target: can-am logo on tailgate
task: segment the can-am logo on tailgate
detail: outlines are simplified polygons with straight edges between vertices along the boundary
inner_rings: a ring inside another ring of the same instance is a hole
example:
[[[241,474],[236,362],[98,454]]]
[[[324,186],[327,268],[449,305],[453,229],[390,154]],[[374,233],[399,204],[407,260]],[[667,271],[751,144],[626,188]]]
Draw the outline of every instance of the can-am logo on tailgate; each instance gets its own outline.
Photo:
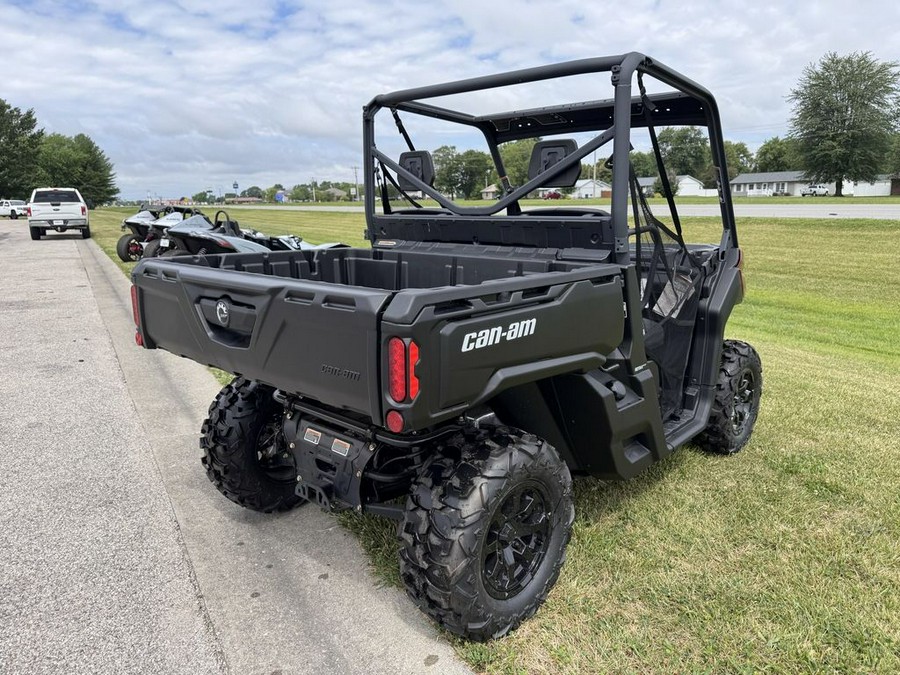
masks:
[[[466,334],[463,339],[461,351],[466,352],[497,344],[504,340],[509,341],[532,335],[535,331],[536,325],[536,317],[511,323],[505,330],[501,325]]]

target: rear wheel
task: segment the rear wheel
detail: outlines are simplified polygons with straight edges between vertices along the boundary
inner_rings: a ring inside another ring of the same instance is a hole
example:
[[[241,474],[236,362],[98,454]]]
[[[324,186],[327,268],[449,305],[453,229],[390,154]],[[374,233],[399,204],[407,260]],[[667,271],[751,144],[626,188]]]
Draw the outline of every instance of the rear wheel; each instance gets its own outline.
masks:
[[[42,235],[41,228],[37,227],[29,227],[30,235],[32,240],[40,240]]]
[[[89,227],[86,227],[81,230],[81,235],[83,239],[87,239],[91,238],[91,232]]]
[[[559,576],[574,519],[571,475],[553,447],[536,437],[520,433],[498,433],[459,436],[438,450],[423,468],[411,492],[399,533],[401,541],[400,562],[402,578],[408,593],[418,606],[445,629],[472,640],[486,640],[504,635],[536,612]]]
[[[762,386],[762,368],[759,356],[753,347],[744,341],[726,340],[723,346],[722,357],[715,397],[707,427],[695,441],[704,449],[721,454],[733,454],[741,450],[749,440],[758,415]]]
[[[117,254],[123,262],[135,262],[142,257],[142,249],[139,239],[133,234],[128,233],[121,236],[117,242],[116,247]]]
[[[155,239],[148,242],[144,245],[143,249],[142,258],[148,258],[157,257],[159,253],[160,243],[158,239]]]
[[[237,378],[219,392],[209,409],[209,417],[204,421],[201,431],[200,446],[203,452],[202,462],[208,477],[218,490],[230,500],[246,508],[263,512],[287,511],[303,501],[295,492],[297,474],[292,458],[286,449],[282,429],[283,408],[274,400],[272,388],[251,380]]]

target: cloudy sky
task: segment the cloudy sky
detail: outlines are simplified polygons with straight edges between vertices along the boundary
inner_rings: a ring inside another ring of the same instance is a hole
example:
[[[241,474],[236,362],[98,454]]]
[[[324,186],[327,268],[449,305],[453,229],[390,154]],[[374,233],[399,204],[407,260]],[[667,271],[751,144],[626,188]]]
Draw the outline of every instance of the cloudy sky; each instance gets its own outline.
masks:
[[[461,1],[275,0],[202,2],[198,0],[0,0],[0,24],[3,28],[0,98],[21,109],[33,108],[46,131],[90,135],[114,162],[122,197],[138,199],[150,194],[173,198],[203,190],[228,191],[235,180],[241,187],[297,184],[311,180],[351,180],[361,158],[361,107],[377,93],[558,61],[636,51],[653,56],[711,89],[719,101],[727,138],[746,141],[752,149],[767,137],[785,134],[789,110],[785,97],[805,67],[828,52],[870,51],[881,60],[900,60],[900,2],[886,0],[788,2],[691,0]]]

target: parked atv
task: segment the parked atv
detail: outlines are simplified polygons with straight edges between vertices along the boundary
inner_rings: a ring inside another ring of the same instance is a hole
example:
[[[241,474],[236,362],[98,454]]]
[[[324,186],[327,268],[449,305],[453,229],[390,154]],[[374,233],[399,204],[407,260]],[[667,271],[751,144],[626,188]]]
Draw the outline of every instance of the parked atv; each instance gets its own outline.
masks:
[[[193,207],[171,206],[160,206],[142,205],[138,213],[123,220],[121,229],[127,232],[121,236],[116,245],[117,255],[125,262],[135,262],[145,255],[147,246],[172,225],[176,224],[184,219],[202,213]],[[150,256],[155,255],[157,244],[151,247]]]

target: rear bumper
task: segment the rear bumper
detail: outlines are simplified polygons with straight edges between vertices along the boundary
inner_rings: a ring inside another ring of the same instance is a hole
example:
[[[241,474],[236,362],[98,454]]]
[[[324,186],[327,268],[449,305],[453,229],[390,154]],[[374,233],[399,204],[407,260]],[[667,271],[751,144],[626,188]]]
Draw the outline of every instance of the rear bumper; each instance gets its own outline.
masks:
[[[84,218],[75,218],[71,219],[29,219],[29,227],[39,227],[51,229],[56,229],[61,231],[67,229],[83,229],[88,227],[88,220]]]

